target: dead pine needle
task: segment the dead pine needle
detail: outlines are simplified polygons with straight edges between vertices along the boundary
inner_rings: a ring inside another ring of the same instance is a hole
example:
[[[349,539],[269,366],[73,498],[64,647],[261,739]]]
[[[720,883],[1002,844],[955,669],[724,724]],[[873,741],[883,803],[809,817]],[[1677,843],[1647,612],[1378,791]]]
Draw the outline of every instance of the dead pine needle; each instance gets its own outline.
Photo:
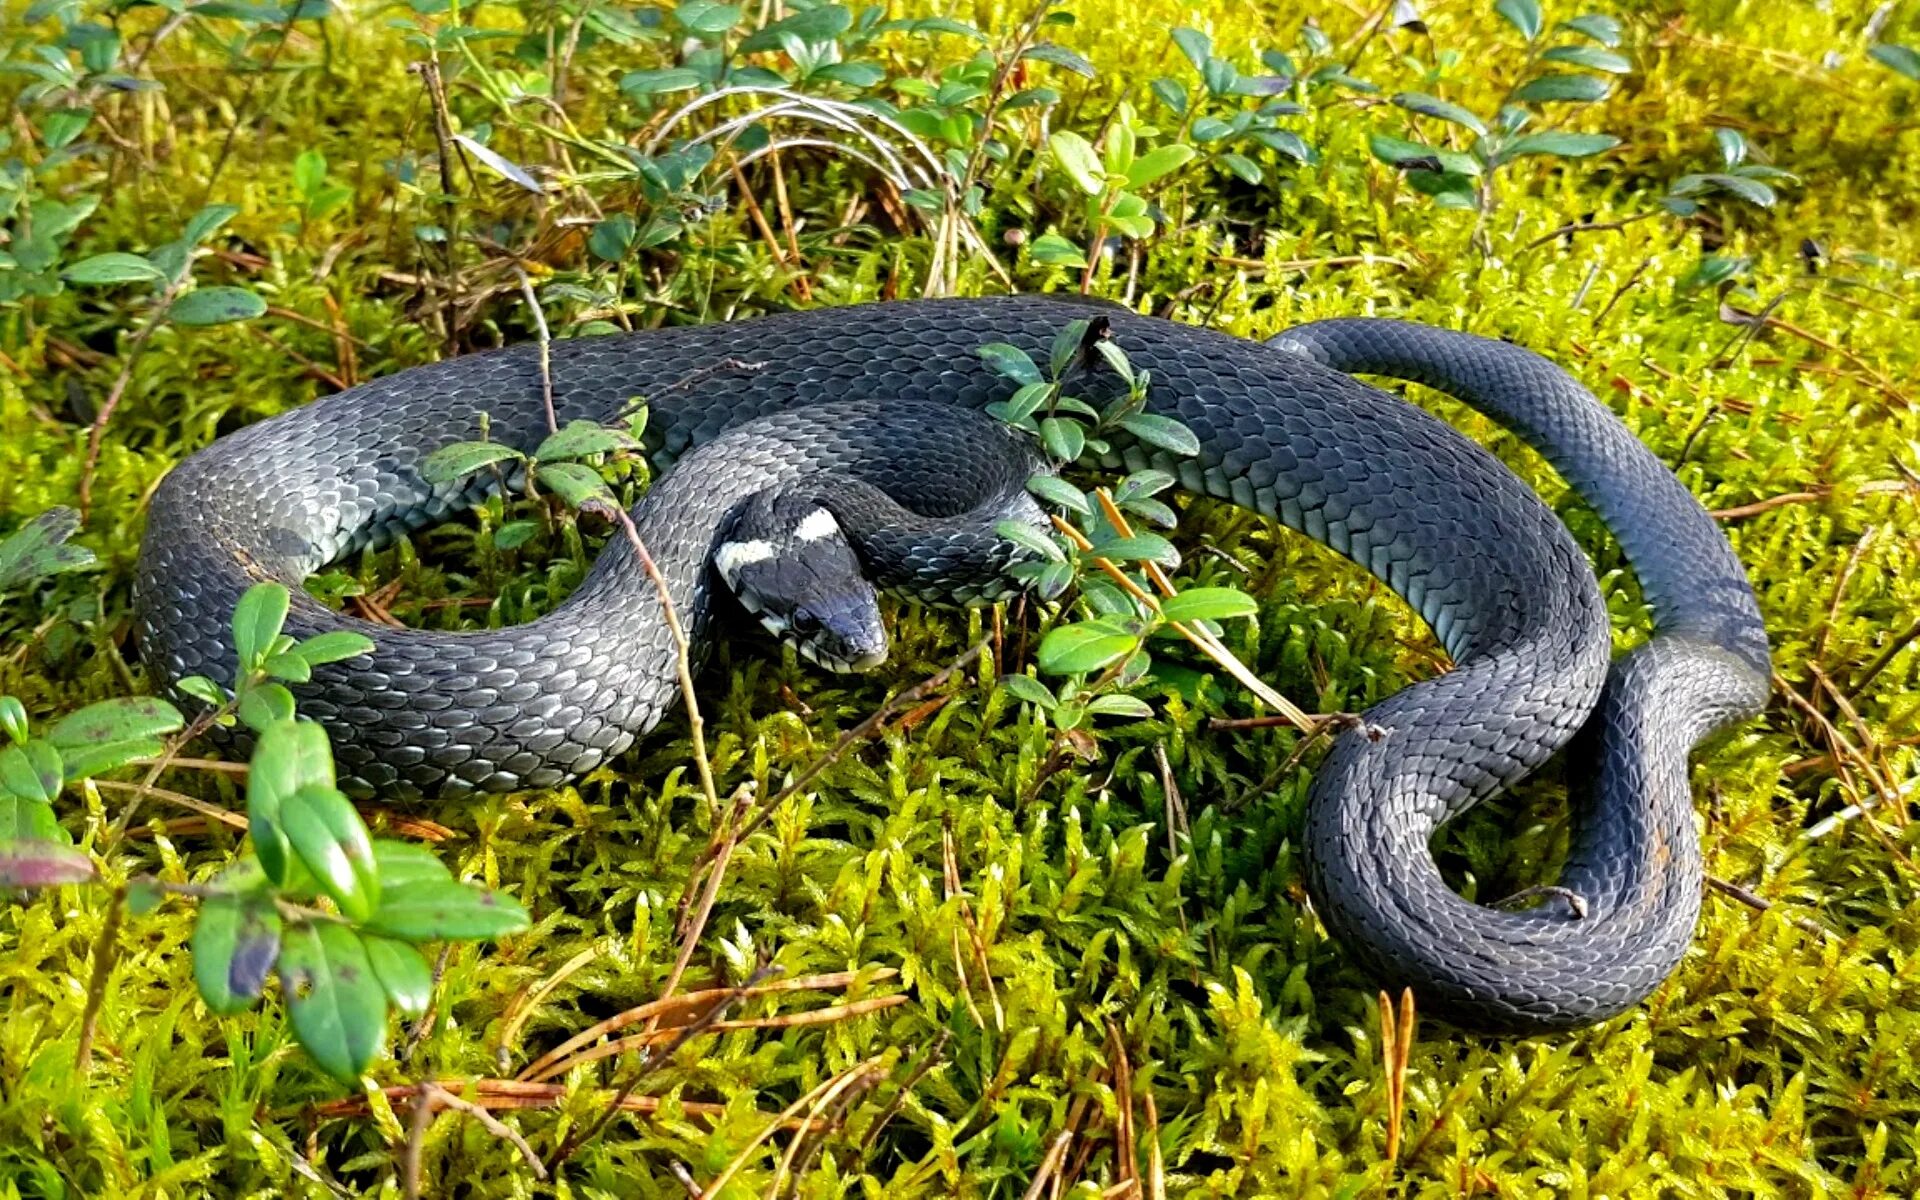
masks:
[[[1398,1164],[1404,1113],[1405,1083],[1415,1023],[1415,1001],[1411,989],[1403,989],[1397,1020],[1391,999],[1385,990],[1378,994],[1381,1028],[1382,1057],[1387,1099],[1387,1142],[1385,1158],[1391,1167]]]

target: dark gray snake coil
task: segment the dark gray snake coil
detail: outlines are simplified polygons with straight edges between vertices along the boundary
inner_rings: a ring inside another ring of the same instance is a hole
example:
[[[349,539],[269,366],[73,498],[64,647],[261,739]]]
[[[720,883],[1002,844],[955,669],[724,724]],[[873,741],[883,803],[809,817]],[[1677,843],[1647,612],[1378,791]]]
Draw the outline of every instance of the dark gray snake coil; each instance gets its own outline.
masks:
[[[1675,968],[1690,941],[1703,885],[1686,761],[1699,739],[1760,709],[1768,692],[1767,644],[1751,588],[1724,538],[1693,497],[1608,411],[1555,366],[1517,347],[1386,321],[1335,321],[1293,329],[1270,346],[1116,310],[1110,333],[1152,378],[1151,407],[1185,421],[1202,444],[1198,459],[1175,461],[1127,447],[1125,465],[1169,468],[1187,489],[1250,507],[1339,551],[1390,585],[1432,626],[1456,667],[1388,698],[1337,739],[1315,781],[1307,823],[1309,882],[1319,915],[1353,955],[1386,983],[1413,985],[1427,1008],[1474,1027],[1518,1032],[1586,1024],[1633,1006]],[[344,619],[298,591],[298,580],[339,552],[469,504],[475,492],[427,487],[416,466],[434,447],[472,436],[484,411],[494,438],[529,450],[547,431],[537,353],[523,347],[414,368],[244,429],[184,461],[156,492],[135,582],[142,652],[160,675],[231,677],[228,615],[243,588],[262,577],[296,584],[290,631],[302,636],[350,624],[374,637],[374,655],[322,669],[297,692],[303,712],[328,724],[345,778],[358,791],[494,790],[552,784],[603,763],[655,724],[676,697],[669,642],[653,591],[624,545],[612,542],[574,597],[537,623],[462,635],[374,628]],[[902,423],[884,419],[892,403],[913,399],[979,408],[1010,393],[976,353],[985,342],[1013,342],[1043,362],[1052,335],[1087,308],[1038,297],[883,304],[553,344],[550,371],[561,418],[605,419],[639,396],[650,405],[649,446],[661,466],[750,419],[783,413],[723,456],[729,472],[670,470],[635,514],[685,613],[704,624],[713,521],[721,507],[772,479],[823,468],[867,478],[908,501],[941,471],[940,434],[918,418],[903,478],[881,479]],[[1435,827],[1528,773],[1571,740],[1577,816],[1562,886],[1583,900],[1507,912],[1466,902],[1443,883],[1427,844]],[[1656,616],[1653,640],[1610,665],[1608,620],[1589,564],[1555,515],[1493,456],[1425,412],[1348,376],[1359,371],[1431,383],[1500,419],[1548,457],[1618,535]]]

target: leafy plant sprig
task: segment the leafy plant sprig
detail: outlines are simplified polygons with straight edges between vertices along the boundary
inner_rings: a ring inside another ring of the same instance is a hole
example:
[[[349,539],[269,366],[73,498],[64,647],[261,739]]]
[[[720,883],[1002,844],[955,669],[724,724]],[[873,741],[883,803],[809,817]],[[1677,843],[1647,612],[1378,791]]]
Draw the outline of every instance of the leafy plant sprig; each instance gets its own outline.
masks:
[[[1001,681],[1013,695],[1040,708],[1063,735],[1082,730],[1093,715],[1150,718],[1151,707],[1128,691],[1144,681],[1152,669],[1151,638],[1181,636],[1305,730],[1321,723],[1268,688],[1222,643],[1216,622],[1257,616],[1259,606],[1249,595],[1230,587],[1176,588],[1167,572],[1180,561],[1168,537],[1135,529],[1137,519],[1171,530],[1177,522],[1172,508],[1154,497],[1176,482],[1173,474],[1153,468],[1130,473],[1115,486],[1088,493],[1055,474],[1039,474],[1028,483],[1031,493],[1059,510],[1052,518],[1058,536],[1047,536],[1017,522],[1001,522],[997,532],[1034,556],[1008,569],[1044,599],[1055,599],[1077,586],[1072,606],[1077,619],[1055,626],[1043,637],[1035,657],[1041,672],[1067,677],[1056,689],[1028,675],[1011,675]],[[1114,457],[1114,436],[1126,434],[1154,453],[1190,458],[1201,449],[1191,430],[1174,418],[1145,411],[1151,372],[1134,369],[1121,346],[1105,335],[1104,322],[1077,319],[1064,326],[1052,341],[1045,374],[1025,351],[1006,342],[983,345],[978,352],[991,369],[1019,386],[1011,399],[988,406],[988,412],[1036,437],[1058,468]],[[1067,393],[1076,371],[1096,365],[1116,375],[1125,390],[1099,407]]]
[[[1589,105],[1611,94],[1610,76],[1629,74],[1633,64],[1616,50],[1622,34],[1618,20],[1604,14],[1583,14],[1548,28],[1537,0],[1497,0],[1495,10],[1525,39],[1526,56],[1515,80],[1490,117],[1423,91],[1402,91],[1391,98],[1392,104],[1413,115],[1438,121],[1458,131],[1444,141],[1376,132],[1369,137],[1373,156],[1403,172],[1409,185],[1442,207],[1472,210],[1484,217],[1499,204],[1495,179],[1499,171],[1530,155],[1566,159],[1586,158],[1614,148],[1621,140],[1609,134],[1554,130],[1526,132],[1539,119],[1541,106],[1553,104]],[[1459,136],[1469,138],[1464,151],[1449,144]],[[1449,52],[1448,63],[1459,61]]]

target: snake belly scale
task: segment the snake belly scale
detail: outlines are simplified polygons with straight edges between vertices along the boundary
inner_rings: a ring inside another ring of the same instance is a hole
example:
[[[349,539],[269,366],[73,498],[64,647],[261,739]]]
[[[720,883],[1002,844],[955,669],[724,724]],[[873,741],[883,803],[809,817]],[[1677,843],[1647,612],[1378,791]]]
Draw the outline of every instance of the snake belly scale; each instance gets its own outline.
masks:
[[[1125,466],[1169,469],[1186,489],[1254,509],[1338,551],[1392,587],[1431,626],[1456,665],[1385,700],[1336,740],[1312,787],[1306,834],[1309,890],[1328,929],[1374,974],[1418,990],[1425,1006],[1470,1027],[1522,1032],[1587,1024],[1632,1006],[1671,972],[1690,942],[1703,882],[1688,785],[1688,753],[1699,739],[1758,710],[1766,695],[1766,642],[1751,591],[1731,550],[1702,508],[1611,414],[1546,360],[1498,343],[1388,322],[1333,322],[1291,330],[1274,346],[1116,310],[1104,319],[1136,368],[1152,371],[1149,408],[1184,421],[1201,443],[1198,457],[1175,460],[1134,445],[1116,450]],[[528,451],[547,433],[539,353],[525,346],[410,369],[225,436],[180,465],[156,492],[134,586],[142,654],[161,676],[232,678],[228,613],[246,585],[265,577],[296,585],[288,630],[300,637],[349,624],[375,638],[373,655],[323,668],[296,690],[302,712],[329,725],[344,781],[363,791],[432,792],[541,786],[597,766],[654,725],[676,697],[671,644],[651,585],[612,543],[575,596],[536,623],[466,635],[366,628],[303,596],[297,581],[334,556],[470,504],[475,489],[426,485],[418,465],[436,447],[474,435],[485,412],[493,438]],[[847,419],[807,421],[824,404],[925,402],[979,409],[1012,391],[977,355],[983,343],[1010,342],[1042,361],[1054,333],[1088,309],[1041,296],[887,303],[553,343],[550,372],[559,419],[609,420],[638,396],[649,404],[649,451],[665,469],[645,537],[657,561],[684,567],[676,601],[703,615],[711,528],[697,531],[696,510],[736,495],[670,465],[743,422],[793,422],[729,453],[750,488],[806,470],[850,470],[901,427],[876,413],[864,435],[845,437]],[[1525,775],[1571,741],[1577,812],[1564,885],[1584,899],[1584,916],[1559,903],[1510,913],[1467,902],[1444,884],[1427,844],[1437,826]],[[1503,420],[1548,456],[1616,530],[1655,612],[1655,637],[1613,665],[1607,617],[1590,565],[1554,513],[1489,453],[1424,411],[1351,378],[1349,370],[1428,381]],[[922,467],[880,485],[902,500],[931,483]],[[1082,391],[1102,385],[1092,365]]]

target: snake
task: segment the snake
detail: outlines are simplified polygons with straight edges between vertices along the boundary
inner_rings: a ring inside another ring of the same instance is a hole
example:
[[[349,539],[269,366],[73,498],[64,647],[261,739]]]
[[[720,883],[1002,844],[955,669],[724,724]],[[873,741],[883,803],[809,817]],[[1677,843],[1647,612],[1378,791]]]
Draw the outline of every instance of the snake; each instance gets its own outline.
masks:
[[[1002,342],[1045,364],[1058,333],[1093,310],[1047,295],[875,302],[507,347],[400,370],[231,432],[180,462],[154,491],[133,585],[141,658],[165,681],[196,674],[233,684],[232,606],[255,581],[290,585],[289,635],[355,628],[372,638],[370,654],[318,667],[294,690],[301,713],[329,729],[343,787],[360,795],[452,794],[550,787],[607,763],[655,725],[677,700],[675,642],[659,597],[664,586],[697,643],[729,580],[841,546],[906,592],[952,537],[976,542],[953,561],[1006,565],[989,523],[1023,514],[1010,496],[1029,467],[987,426],[946,427],[1009,398],[1017,386],[980,352]],[[1705,879],[1689,784],[1693,747],[1759,711],[1768,697],[1768,642],[1752,587],[1722,531],[1685,486],[1607,407],[1551,361],[1519,347],[1421,324],[1347,318],[1293,327],[1267,343],[1117,308],[1098,312],[1066,368],[1073,393],[1100,404],[1129,387],[1094,341],[1111,339],[1146,382],[1146,411],[1186,425],[1197,455],[1118,435],[1088,456],[1111,468],[1167,471],[1184,491],[1254,510],[1346,557],[1394,591],[1429,628],[1452,665],[1383,699],[1333,736],[1308,792],[1304,834],[1306,892],[1319,919],[1357,967],[1462,1028],[1515,1035],[1581,1027],[1633,1008],[1677,968],[1692,941]],[[573,595],[531,623],[462,633],[384,628],[336,612],[297,586],[324,563],[460,511],[500,480],[429,481],[425,456],[477,433],[530,454],[559,422],[615,419],[645,402],[645,452],[659,476],[632,514],[637,539],[611,538]],[[1474,903],[1447,885],[1429,843],[1440,827],[1566,751],[1570,844],[1558,882],[1525,907]],[[1362,374],[1429,385],[1481,410],[1539,451],[1612,530],[1652,613],[1651,636],[1616,660],[1609,615],[1591,562],[1551,507],[1493,453],[1420,406],[1355,377]],[[847,487],[906,513],[905,562],[875,567],[838,498]],[[815,628],[842,617],[841,666],[874,660],[869,604],[860,597],[804,606]],[[760,533],[741,522],[761,496]]]

